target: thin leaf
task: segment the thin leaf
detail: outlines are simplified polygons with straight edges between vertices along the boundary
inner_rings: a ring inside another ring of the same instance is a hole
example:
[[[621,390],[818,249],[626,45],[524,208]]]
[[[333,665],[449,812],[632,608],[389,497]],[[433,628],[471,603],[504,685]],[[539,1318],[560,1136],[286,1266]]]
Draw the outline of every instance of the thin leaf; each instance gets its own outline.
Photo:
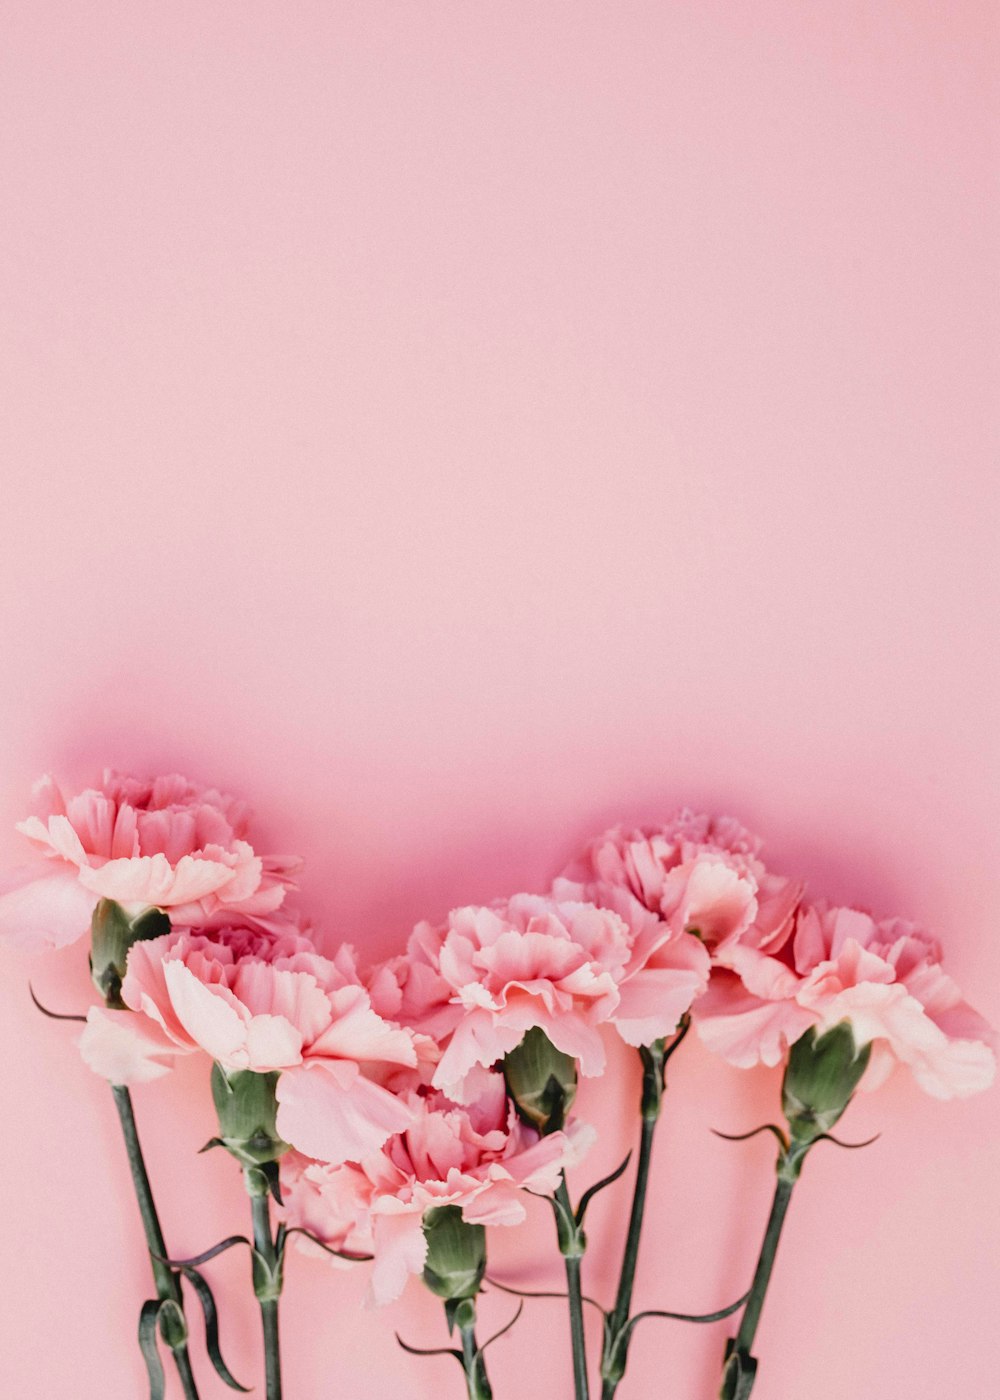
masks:
[[[443,1348],[427,1349],[415,1347],[408,1344],[396,1333],[395,1337],[398,1344],[405,1352],[418,1356],[432,1356],[447,1355],[455,1357],[464,1366],[464,1357],[460,1351],[450,1348]]]
[[[235,1379],[225,1363],[220,1350],[218,1311],[211,1288],[203,1276],[192,1266],[183,1266],[182,1272],[195,1291],[201,1304],[204,1316],[206,1336],[206,1347],[215,1370],[228,1387],[234,1390],[246,1393],[250,1388],[244,1386]]]
[[[198,1151],[198,1155],[203,1154],[210,1150],[220,1147],[226,1146],[221,1137],[213,1137],[206,1142]]]
[[[165,1377],[157,1342],[158,1317],[161,1299],[153,1299],[145,1302],[141,1308],[138,1327],[138,1340],[146,1366],[150,1389],[150,1400],[164,1400],[165,1392]]]
[[[657,1310],[648,1310],[640,1313],[631,1318],[622,1331],[629,1336],[637,1323],[647,1318],[658,1318],[700,1324],[709,1324],[725,1319],[740,1309],[749,1300],[750,1290],[731,1305],[711,1313],[695,1315]]]
[[[713,1134],[727,1141],[736,1142],[746,1141],[766,1131],[772,1133],[780,1143],[784,1151],[788,1151],[789,1145],[787,1137],[776,1124],[766,1124],[741,1135],[728,1134],[712,1129]]]
[[[877,1133],[872,1137],[861,1142],[850,1143],[842,1140],[829,1133],[824,1133],[816,1137],[813,1141],[813,1145],[823,1141],[828,1141],[846,1150],[858,1150],[873,1144],[881,1137],[881,1133]]]
[[[285,1231],[286,1238],[294,1234],[301,1234],[317,1245],[326,1252],[334,1256],[353,1262],[367,1262],[373,1259],[374,1255],[363,1253],[356,1253],[334,1249],[326,1244],[310,1231],[301,1227],[292,1227]]]
[[[691,1028],[692,1023],[690,1015],[686,1014],[682,1019],[679,1029],[670,1045],[665,1049],[662,1060],[661,1071],[665,1074],[666,1067],[669,1060],[683,1042]]]
[[[536,1291],[520,1290],[504,1284],[487,1274],[486,1281],[489,1285],[514,1296],[524,1298],[568,1300],[568,1293],[552,1291]],[[582,1301],[589,1304],[604,1315],[605,1311],[600,1303],[587,1295],[581,1294]]]
[[[244,1244],[252,1249],[251,1241],[246,1237],[239,1234],[229,1237],[210,1249],[198,1255],[184,1259],[174,1260],[153,1254],[154,1258],[172,1268],[181,1270],[198,1267],[232,1247],[238,1244]]]
[[[29,981],[29,993],[32,1001],[37,1009],[47,1018],[60,1021],[71,1021],[85,1023],[88,1017],[84,1014],[57,1013],[51,1010],[41,1003],[36,995]]]
[[[576,1209],[576,1222],[578,1226],[582,1225],[587,1207],[592,1199],[602,1190],[619,1179],[627,1169],[632,1155],[631,1150],[617,1169],[604,1178],[595,1183],[584,1192]]]
[[[484,1353],[486,1349],[506,1333],[511,1330],[519,1319],[523,1311],[524,1305],[523,1300],[519,1305],[512,1319],[489,1338],[489,1339],[478,1348],[480,1356]]]

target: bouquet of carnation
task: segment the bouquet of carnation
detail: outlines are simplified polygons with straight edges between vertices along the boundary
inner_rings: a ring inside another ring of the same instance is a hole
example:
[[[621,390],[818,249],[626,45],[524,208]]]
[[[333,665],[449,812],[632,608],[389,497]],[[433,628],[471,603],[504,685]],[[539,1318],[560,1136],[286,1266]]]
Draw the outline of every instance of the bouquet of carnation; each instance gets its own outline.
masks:
[[[609,1306],[603,1307],[600,1400],[613,1400],[640,1321],[666,1318],[696,1324],[733,1316],[733,1336],[720,1360],[719,1400],[748,1400],[759,1361],[753,1346],[790,1201],[809,1154],[820,1142],[849,1147],[834,1131],[857,1090],[873,1090],[900,1064],[935,1098],[979,1093],[993,1083],[995,1036],[942,967],[941,947],[933,937],[898,919],[880,919],[808,898],[802,882],[770,871],[761,860],[759,842],[733,821],[682,812],[655,830],[618,828],[598,837],[547,891],[455,908],[441,924],[420,923],[394,958],[365,967],[351,946],[330,949],[295,912],[293,903],[300,861],[259,854],[243,804],[174,775],[149,781],[108,773],[98,787],[66,797],[51,779],[35,790],[35,812],[18,825],[36,859],[0,881],[0,937],[33,950],[86,940],[97,1001],[86,1013],[49,1012],[57,1019],[81,1021],[80,1052],[89,1068],[108,1080],[119,1117],[150,1263],[153,1295],[138,1306],[138,1344],[146,1363],[151,1400],[165,1395],[164,1359],[175,1368],[185,1400],[198,1400],[187,1313],[193,1301],[205,1314],[205,1363],[236,1391],[248,1389],[223,1359],[217,1304],[206,1271],[214,1257],[244,1248],[264,1334],[265,1396],[282,1396],[279,1312],[288,1245],[367,1271],[371,1303],[399,1299],[412,1275],[439,1298],[469,1400],[492,1397],[486,1349],[510,1331],[527,1296],[560,1297],[566,1305],[575,1400],[589,1400],[594,1373],[585,1346],[586,1212],[596,1193],[622,1188],[631,1158],[572,1198],[566,1172],[582,1163],[596,1134],[572,1115],[579,1078],[606,1074],[605,1035],[617,1035],[641,1060],[632,1200],[621,1244],[621,1266]],[[643,1306],[632,1300],[654,1144],[672,1060],[692,1028],[705,1045],[735,1067],[783,1066],[780,1120],[760,1126],[777,1144],[773,1202],[745,1294],[701,1315]],[[237,1162],[249,1207],[249,1230],[177,1259],[163,1237],[131,1097],[168,1073],[180,1055],[204,1059],[219,1132],[210,1142]],[[489,1276],[487,1227],[516,1228],[526,1218],[525,1194],[549,1201],[553,1247],[562,1256],[566,1292],[524,1296],[508,1326],[484,1341],[477,1330],[477,1299]]]

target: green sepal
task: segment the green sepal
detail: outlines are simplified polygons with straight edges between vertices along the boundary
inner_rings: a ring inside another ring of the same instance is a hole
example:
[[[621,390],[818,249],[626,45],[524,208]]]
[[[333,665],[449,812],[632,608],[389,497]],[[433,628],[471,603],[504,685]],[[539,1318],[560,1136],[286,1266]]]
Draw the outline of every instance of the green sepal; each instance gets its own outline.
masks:
[[[532,1026],[516,1048],[508,1053],[501,1063],[509,1094],[521,1118],[543,1135],[563,1129],[577,1090],[577,1070],[575,1060],[555,1047],[541,1028]]]
[[[463,1218],[459,1207],[450,1205],[428,1209],[423,1218],[423,1229],[428,1248],[423,1273],[423,1282],[436,1295],[449,1302],[471,1300],[478,1293],[486,1268],[486,1251],[485,1230],[482,1225],[468,1223]]]
[[[820,1036],[812,1027],[791,1047],[782,1086],[782,1106],[794,1140],[810,1143],[832,1129],[847,1108],[870,1060],[871,1043],[858,1047],[849,1021],[843,1020]]]
[[[211,1071],[211,1089],[219,1124],[219,1137],[212,1140],[212,1145],[219,1143],[245,1167],[266,1169],[290,1148],[277,1134],[276,1121],[277,1108],[276,1087],[279,1076],[278,1072],[259,1073],[247,1070],[227,1072],[216,1062]],[[276,1169],[267,1176],[267,1188],[279,1199]]]
[[[90,964],[92,980],[109,1008],[126,1009],[121,997],[121,986],[125,976],[128,953],[134,943],[151,939],[170,932],[170,919],[161,909],[149,907],[131,919],[122,906],[113,900],[101,899],[96,905],[92,915]]]
[[[164,1400],[165,1392],[165,1376],[157,1342],[157,1326],[161,1300],[157,1298],[145,1301],[140,1311],[138,1327],[138,1341],[146,1366],[149,1383],[149,1400]]]

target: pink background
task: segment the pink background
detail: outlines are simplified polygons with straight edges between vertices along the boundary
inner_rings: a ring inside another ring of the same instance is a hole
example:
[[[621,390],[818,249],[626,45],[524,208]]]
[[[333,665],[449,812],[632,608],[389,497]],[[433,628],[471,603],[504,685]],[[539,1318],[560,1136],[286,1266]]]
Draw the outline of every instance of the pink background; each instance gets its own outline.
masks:
[[[102,765],[181,769],[252,796],[270,842],[309,858],[305,904],[373,955],[396,949],[415,918],[546,881],[583,837],[614,818],[652,819],[684,801],[734,812],[763,832],[775,865],[808,874],[816,891],[922,920],[946,938],[952,967],[985,1013],[1000,1019],[997,504],[997,35],[992,4],[537,0],[533,3],[254,3],[10,0],[3,21],[0,187],[3,192],[0,443],[5,477],[0,583],[1,861],[20,855],[10,828],[40,770],[83,782]],[[1000,1097],[940,1106],[901,1080],[850,1111],[851,1135],[885,1134],[865,1155],[818,1151],[804,1175],[760,1335],[759,1400],[995,1396]],[[5,1190],[0,1389],[9,1396],[134,1400],[144,1389],[132,1328],[148,1283],[107,1090],[77,1062],[70,1029],[44,1023],[27,1004],[27,974],[53,1005],[78,1009],[89,996],[79,948],[43,962],[3,956]],[[747,1129],[774,1112],[777,1078],[728,1071],[690,1044],[676,1060],[637,1295],[642,1305],[703,1310],[731,1300],[748,1279],[772,1186],[769,1141],[729,1146],[708,1131]],[[453,1362],[404,1358],[391,1338],[444,1342],[439,1306],[418,1288],[386,1313],[358,1311],[365,1279],[292,1258],[284,1311],[290,1400],[433,1400],[462,1393]],[[189,1065],[138,1100],[173,1249],[192,1252],[245,1225],[236,1167],[191,1154],[212,1131],[201,1069]],[[622,1399],[712,1400],[726,1328],[662,1324],[639,1330]],[[498,1400],[571,1395],[561,1306],[538,1302],[490,1356]],[[256,1377],[259,1339],[243,1259],[213,1263],[233,1368]],[[626,1088],[581,1095],[606,1132],[580,1183],[618,1162],[632,1131],[632,1062],[618,1055]],[[545,1211],[531,1230],[495,1241],[498,1273],[558,1284]],[[624,1189],[594,1209],[588,1287],[608,1299]],[[484,1301],[486,1326],[508,1318],[508,1298]],[[202,1367],[204,1400],[229,1394]]]

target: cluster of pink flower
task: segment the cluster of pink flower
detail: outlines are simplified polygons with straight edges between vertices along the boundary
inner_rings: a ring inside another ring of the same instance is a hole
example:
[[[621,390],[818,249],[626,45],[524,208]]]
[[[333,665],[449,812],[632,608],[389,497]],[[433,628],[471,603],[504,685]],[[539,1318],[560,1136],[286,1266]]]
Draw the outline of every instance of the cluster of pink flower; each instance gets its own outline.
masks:
[[[299,862],[259,855],[248,840],[246,812],[238,803],[173,776],[145,783],[109,773],[100,786],[66,800],[50,780],[37,789],[37,813],[19,825],[39,860],[0,884],[0,935],[29,947],[61,946],[84,936],[108,902],[134,934],[87,1020],[80,1047],[88,1065],[116,1085],[133,1085],[165,1074],[176,1056],[201,1051],[228,1080],[246,1073],[275,1076],[274,1146],[287,1222],[334,1249],[374,1256],[371,1289],[376,1301],[392,1300],[427,1263],[427,1212],[451,1206],[470,1224],[515,1224],[524,1217],[523,1188],[550,1196],[590,1142],[591,1130],[561,1115],[552,1123],[518,1098],[504,1066],[532,1032],[586,1077],[605,1069],[604,1025],[637,1049],[661,1044],[691,1022],[706,1046],[736,1066],[778,1065],[808,1032],[817,1037],[846,1022],[867,1065],[861,1087],[878,1085],[897,1063],[908,1066],[920,1087],[940,1098],[982,1091],[995,1074],[993,1035],[942,968],[939,944],[911,925],[806,900],[802,884],[766,870],[756,840],[737,823],[683,812],[659,829],[605,833],[543,894],[518,894],[492,905],[457,907],[440,926],[419,924],[400,957],[364,970],[349,945],[325,954],[285,901]],[[167,918],[141,926],[149,909]]]

